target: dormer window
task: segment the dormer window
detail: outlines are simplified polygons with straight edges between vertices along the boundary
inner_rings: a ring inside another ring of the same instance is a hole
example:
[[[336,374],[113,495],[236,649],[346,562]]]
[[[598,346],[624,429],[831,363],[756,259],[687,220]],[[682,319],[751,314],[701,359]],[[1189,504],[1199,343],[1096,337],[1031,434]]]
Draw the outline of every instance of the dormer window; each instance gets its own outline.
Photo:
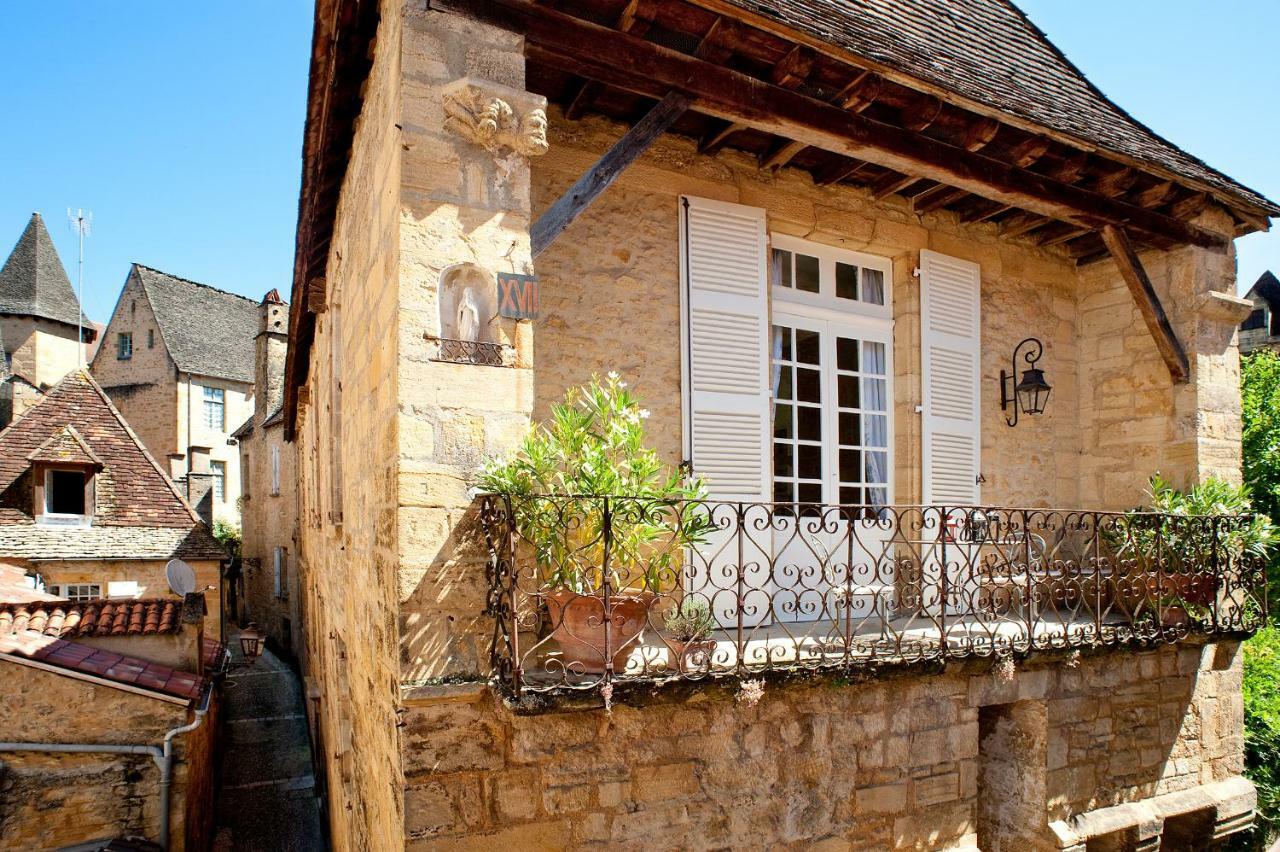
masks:
[[[43,468],[42,476],[38,478],[39,488],[36,504],[36,520],[38,524],[66,526],[89,526],[92,514],[92,472],[86,468],[51,468]]]

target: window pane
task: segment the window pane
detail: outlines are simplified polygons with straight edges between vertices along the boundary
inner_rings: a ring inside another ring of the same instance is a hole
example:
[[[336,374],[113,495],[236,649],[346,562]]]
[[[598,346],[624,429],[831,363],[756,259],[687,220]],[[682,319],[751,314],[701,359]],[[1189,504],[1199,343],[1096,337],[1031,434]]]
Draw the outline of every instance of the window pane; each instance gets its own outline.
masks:
[[[887,453],[883,451],[867,451],[865,455],[865,482],[877,484],[887,483]]]
[[[862,301],[878,305],[884,305],[884,275],[882,271],[863,268],[862,273]]]
[[[791,349],[791,341],[792,333],[790,328],[779,326],[772,326],[772,357],[775,361],[779,360],[786,361],[792,360]]]
[[[858,371],[858,341],[853,339],[837,337],[837,367],[841,370]]]
[[[794,501],[794,485],[789,482],[775,482],[773,490],[774,496],[773,498],[775,502],[784,503],[789,503]]]
[[[822,478],[822,447],[813,445],[799,445],[798,450],[798,475],[799,479],[818,480]]]
[[[861,480],[861,452],[857,450],[841,449],[839,455],[839,477],[841,482],[857,482]]]
[[[800,363],[816,365],[820,364],[820,336],[818,332],[801,329],[797,329],[795,333],[796,355],[795,360]]]
[[[837,378],[838,384],[838,394],[840,407],[851,408],[855,408],[859,406],[858,379],[857,377],[842,375]]]
[[[800,254],[796,254],[795,259],[795,286],[797,290],[814,293],[818,293],[820,289],[819,262],[817,258]]]
[[[774,437],[781,438],[790,439],[795,437],[793,422],[793,406],[785,404],[776,404],[774,414]]]
[[[50,471],[47,479],[46,512],[54,514],[85,515],[85,474],[73,471]]]
[[[803,440],[821,440],[822,435],[821,424],[821,409],[809,407],[798,407],[798,437]]]
[[[887,488],[878,488],[869,488],[866,490],[867,496],[867,502],[872,505],[878,507],[882,507],[888,504]]]
[[[888,447],[887,436],[887,416],[877,414],[867,414],[865,418],[866,433],[864,443],[866,447]]]
[[[793,399],[792,367],[788,365],[780,365],[774,367],[775,373],[775,382],[774,397],[777,399]]]
[[[838,419],[839,443],[843,445],[857,445],[862,443],[860,428],[861,415],[855,413],[841,412]]]
[[[214,500],[217,502],[225,502],[225,490],[226,468],[225,463],[220,461],[211,461],[212,486],[214,494]]]
[[[792,254],[788,251],[773,248],[771,259],[771,279],[774,286],[792,288]]]
[[[837,261],[836,266],[836,296],[840,298],[854,300],[858,299],[857,290],[857,279],[858,271],[857,267]]]
[[[822,504],[822,486],[818,484],[798,484],[798,498],[801,503],[818,504]]]
[[[793,464],[793,449],[791,445],[784,443],[776,443],[774,446],[774,475],[780,477],[791,477],[795,475]]]
[[[863,372],[884,376],[886,370],[886,348],[883,343],[867,341],[863,343]]]
[[[884,379],[863,378],[863,407],[870,411],[886,411],[886,383]]]
[[[817,403],[821,401],[821,389],[820,372],[815,369],[797,369],[797,380],[796,397],[798,401]]]
[[[839,500],[842,505],[861,505],[863,501],[862,498],[862,490],[858,488],[848,487],[841,487]]]

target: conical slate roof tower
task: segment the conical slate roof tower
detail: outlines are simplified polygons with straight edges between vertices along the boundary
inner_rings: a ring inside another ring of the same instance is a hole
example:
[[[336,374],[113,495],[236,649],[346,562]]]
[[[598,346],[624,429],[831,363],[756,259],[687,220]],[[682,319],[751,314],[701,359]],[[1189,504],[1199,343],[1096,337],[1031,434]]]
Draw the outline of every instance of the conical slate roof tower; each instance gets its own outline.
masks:
[[[29,222],[0,271],[0,314],[32,316],[64,323],[73,326],[78,325],[80,305],[48,231],[40,214],[34,212]]]

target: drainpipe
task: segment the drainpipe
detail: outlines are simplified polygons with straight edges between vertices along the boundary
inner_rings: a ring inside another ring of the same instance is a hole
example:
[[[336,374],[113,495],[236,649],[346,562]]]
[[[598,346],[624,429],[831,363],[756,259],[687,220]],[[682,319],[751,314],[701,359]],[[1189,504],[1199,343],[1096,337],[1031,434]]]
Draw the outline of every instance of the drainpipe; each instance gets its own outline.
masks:
[[[151,757],[160,771],[160,822],[159,841],[162,849],[167,851],[170,847],[169,837],[171,785],[173,765],[172,742],[176,736],[190,732],[200,727],[208,711],[212,693],[211,688],[205,692],[201,707],[196,710],[194,722],[175,728],[165,734],[162,745],[119,745],[88,743],[52,743],[0,742],[0,752],[84,753],[143,754]]]

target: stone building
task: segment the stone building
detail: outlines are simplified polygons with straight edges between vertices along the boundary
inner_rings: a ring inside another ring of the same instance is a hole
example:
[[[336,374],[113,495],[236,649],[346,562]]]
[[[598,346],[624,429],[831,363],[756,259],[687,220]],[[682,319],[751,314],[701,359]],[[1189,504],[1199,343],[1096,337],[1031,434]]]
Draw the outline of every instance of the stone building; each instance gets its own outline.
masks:
[[[79,303],[41,215],[35,212],[0,271],[0,343],[3,347],[4,364],[0,379],[0,427],[5,426],[29,407],[41,393],[71,371],[86,363],[98,334],[97,326],[81,316]],[[83,347],[76,342],[83,337]]]
[[[522,0],[317,2],[284,406],[286,436],[297,444],[302,592],[331,836],[336,849],[584,848],[1071,849],[1194,848],[1251,823],[1255,793],[1244,777],[1238,642],[1259,624],[1259,566],[1231,548],[1232,520],[1129,516],[1156,470],[1182,488],[1213,475],[1240,481],[1237,327],[1249,305],[1235,295],[1234,236],[1266,228],[1277,206],[1150,132],[1092,87],[1012,4],[998,0],[890,3],[883,0],[651,0],[550,4]],[[478,498],[471,489],[482,460],[504,456],[571,386],[617,370],[650,411],[646,426],[663,459],[705,477],[711,503],[640,505],[626,495],[553,495],[546,559],[583,559],[604,578],[655,551],[613,549],[638,512],[672,527],[714,517],[705,538],[673,554],[664,574],[553,588],[525,530],[531,498]],[[686,657],[659,615],[692,596],[712,612],[711,649]],[[597,607],[595,659],[571,659],[566,608],[581,600]],[[1152,544],[1194,523],[1197,544],[1170,551]],[[641,616],[608,608],[629,595]]]
[[[85,368],[75,370],[47,391],[35,405],[0,434],[0,562],[38,579],[39,588],[71,601],[156,598],[171,596],[165,565],[174,558],[188,561],[195,573],[198,590],[209,590],[209,623],[220,626],[220,565],[226,554],[205,523],[188,504]]]
[[[213,775],[217,751],[217,699],[211,677],[224,665],[225,648],[206,634],[203,595],[193,594],[186,599],[68,602],[64,600],[16,602],[0,596],[0,677],[7,692],[0,709],[0,833],[6,849],[101,848],[133,848],[138,839],[176,850],[209,849],[212,820]]]
[[[1259,349],[1280,350],[1280,282],[1271,271],[1265,271],[1246,294],[1244,298],[1252,304],[1252,310],[1239,327],[1239,348],[1242,355],[1247,355]]]
[[[229,439],[232,431],[252,413],[254,389],[254,337],[257,332],[257,306],[253,300],[134,263],[104,334],[104,342],[92,362],[92,371],[153,456],[167,464],[174,479],[193,473],[213,477],[212,506],[214,518],[239,524],[240,458]]]
[[[255,621],[289,658],[301,655],[302,599],[297,568],[297,478],[295,445],[284,441],[282,404],[285,356],[287,347],[288,306],[274,289],[266,294],[259,307],[259,330],[255,340],[255,382],[254,413],[232,434],[240,449],[242,480],[242,567],[237,589],[240,622]]]

